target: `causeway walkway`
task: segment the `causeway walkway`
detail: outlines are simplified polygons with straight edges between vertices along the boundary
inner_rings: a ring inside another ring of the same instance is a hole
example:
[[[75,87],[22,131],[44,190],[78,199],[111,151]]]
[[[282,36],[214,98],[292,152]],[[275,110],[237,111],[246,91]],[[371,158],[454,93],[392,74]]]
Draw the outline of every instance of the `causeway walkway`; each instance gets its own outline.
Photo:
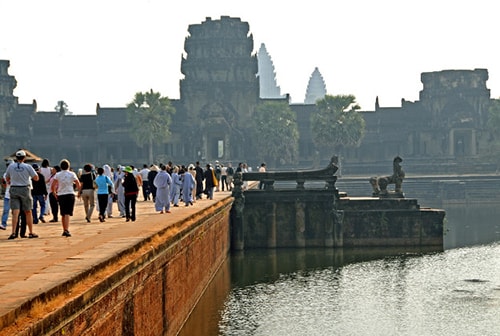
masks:
[[[11,230],[10,215],[7,230],[0,230],[0,335],[12,334],[12,326],[4,329],[13,316],[17,316],[21,307],[42,293],[52,291],[70,279],[77,278],[80,274],[130,248],[170,226],[202,212],[225,198],[230,197],[231,192],[214,192],[214,200],[203,199],[196,201],[193,206],[186,207],[183,203],[179,203],[179,207],[171,207],[171,213],[161,214],[155,211],[153,201],[144,201],[141,194],[137,203],[137,218],[135,222],[127,222],[119,214],[116,203],[113,207],[113,218],[106,218],[105,222],[99,222],[97,213],[95,210],[90,223],[86,223],[82,200],[77,199],[74,214],[70,222],[70,231],[73,237],[63,238],[61,222],[49,223],[50,215],[45,218],[47,222],[34,225],[34,232],[40,236],[34,239],[22,238],[8,240]],[[23,329],[23,325],[18,325],[18,329]],[[16,323],[30,323],[25,321]],[[4,203],[0,199],[0,205]]]

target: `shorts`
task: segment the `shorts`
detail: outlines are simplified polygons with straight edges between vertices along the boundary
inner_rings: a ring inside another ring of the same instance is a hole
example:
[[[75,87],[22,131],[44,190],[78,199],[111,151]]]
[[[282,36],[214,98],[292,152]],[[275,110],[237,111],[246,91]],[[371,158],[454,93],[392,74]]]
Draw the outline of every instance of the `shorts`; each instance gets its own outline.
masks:
[[[10,186],[10,208],[14,210],[18,210],[22,209],[23,211],[32,210],[33,206],[33,199],[31,193],[30,187],[18,187]]]
[[[65,194],[63,195],[58,195],[58,201],[60,209],[60,215],[62,216],[67,215],[72,216],[73,214],[74,207],[75,203],[75,195],[73,194]]]

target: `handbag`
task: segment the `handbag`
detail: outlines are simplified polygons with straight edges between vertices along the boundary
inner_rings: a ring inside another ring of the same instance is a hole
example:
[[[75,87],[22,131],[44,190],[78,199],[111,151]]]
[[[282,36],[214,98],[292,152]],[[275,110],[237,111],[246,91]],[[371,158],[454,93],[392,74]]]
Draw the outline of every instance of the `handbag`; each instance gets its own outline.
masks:
[[[216,188],[218,185],[218,181],[213,170],[212,169],[213,184]]]

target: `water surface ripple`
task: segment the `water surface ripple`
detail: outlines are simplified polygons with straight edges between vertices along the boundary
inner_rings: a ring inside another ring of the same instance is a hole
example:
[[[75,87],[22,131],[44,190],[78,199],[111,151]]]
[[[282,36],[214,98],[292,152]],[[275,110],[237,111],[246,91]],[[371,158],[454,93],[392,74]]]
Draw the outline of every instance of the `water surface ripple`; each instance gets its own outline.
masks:
[[[261,274],[252,274],[251,281],[242,281],[233,285],[223,305],[218,323],[219,335],[260,335],[264,336],[279,335],[344,335],[500,335],[500,243],[454,249],[439,253],[421,254],[413,253],[339,265],[335,263],[320,265],[316,262],[311,268],[310,263],[291,271],[274,273],[275,269],[260,267]],[[281,257],[278,250],[276,258],[278,264],[291,257],[290,252]],[[266,257],[257,255],[252,262],[259,262],[259,258]],[[252,254],[246,252],[245,259],[252,259]]]

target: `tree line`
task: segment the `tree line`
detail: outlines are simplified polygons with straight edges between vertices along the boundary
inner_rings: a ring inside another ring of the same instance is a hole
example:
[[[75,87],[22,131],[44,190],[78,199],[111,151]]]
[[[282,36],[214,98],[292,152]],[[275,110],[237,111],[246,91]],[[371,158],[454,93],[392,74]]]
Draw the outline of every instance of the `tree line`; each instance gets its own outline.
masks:
[[[272,166],[292,164],[296,162],[298,158],[299,134],[296,116],[286,101],[265,101],[257,105],[253,119],[253,133],[258,157],[262,162],[267,162]],[[315,146],[322,149],[335,150],[335,153],[340,153],[343,148],[359,146],[364,134],[365,123],[361,115],[357,112],[360,108],[353,95],[328,95],[316,102],[316,111],[311,115],[312,138]],[[131,134],[138,146],[147,145],[149,161],[154,162],[153,144],[159,141],[163,143],[167,142],[171,133],[170,126],[175,109],[171,104],[169,97],[162,97],[160,93],[152,91],[136,93],[134,99],[127,106],[127,119],[131,126]]]

